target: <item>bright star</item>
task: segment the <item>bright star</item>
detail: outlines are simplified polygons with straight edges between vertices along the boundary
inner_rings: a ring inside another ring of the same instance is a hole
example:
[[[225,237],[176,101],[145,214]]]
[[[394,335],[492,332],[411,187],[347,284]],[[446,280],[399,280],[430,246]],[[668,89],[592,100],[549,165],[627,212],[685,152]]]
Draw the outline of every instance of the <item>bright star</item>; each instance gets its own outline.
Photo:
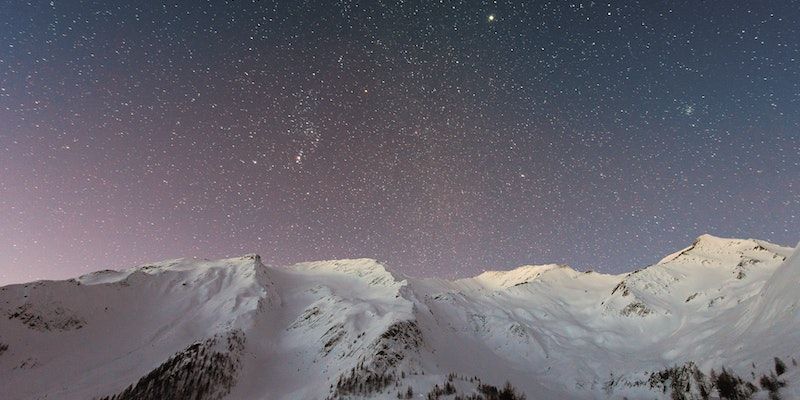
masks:
[[[496,17],[495,16],[494,14],[490,14],[488,17],[488,21],[490,22],[494,22]]]

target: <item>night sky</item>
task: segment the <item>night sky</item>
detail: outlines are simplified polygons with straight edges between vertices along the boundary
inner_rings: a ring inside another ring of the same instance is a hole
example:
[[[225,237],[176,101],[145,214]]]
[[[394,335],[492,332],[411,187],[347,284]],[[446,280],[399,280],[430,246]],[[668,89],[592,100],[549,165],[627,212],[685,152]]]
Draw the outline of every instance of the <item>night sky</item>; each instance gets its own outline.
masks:
[[[307,260],[362,257],[378,258],[407,275],[458,277],[530,263],[563,262],[576,268],[618,273],[652,263],[706,232],[721,236],[752,237],[794,246],[800,238],[800,9],[797,1],[630,1],[609,2],[527,1],[163,1],[42,1],[0,0],[0,284],[44,278],[66,278],[90,271],[178,257],[223,257],[259,252],[266,262],[279,265]]]

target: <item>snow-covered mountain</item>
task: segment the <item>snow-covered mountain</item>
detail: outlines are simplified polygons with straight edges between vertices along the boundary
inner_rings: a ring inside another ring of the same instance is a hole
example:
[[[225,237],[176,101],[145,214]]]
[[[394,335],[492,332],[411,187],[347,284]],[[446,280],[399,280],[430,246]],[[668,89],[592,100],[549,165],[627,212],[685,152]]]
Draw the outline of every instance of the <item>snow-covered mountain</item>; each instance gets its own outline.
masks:
[[[370,259],[323,261],[280,267],[264,266],[257,255],[214,261],[185,259],[166,261],[119,271],[105,270],[65,281],[44,281],[0,287],[0,348],[0,398],[5,399],[455,399],[488,399],[511,398],[543,399],[764,398],[800,398],[800,310],[800,253],[759,240],[722,239],[704,234],[690,246],[647,268],[621,275],[580,272],[563,265],[524,266],[511,271],[487,272],[473,278],[452,281],[406,277]]]

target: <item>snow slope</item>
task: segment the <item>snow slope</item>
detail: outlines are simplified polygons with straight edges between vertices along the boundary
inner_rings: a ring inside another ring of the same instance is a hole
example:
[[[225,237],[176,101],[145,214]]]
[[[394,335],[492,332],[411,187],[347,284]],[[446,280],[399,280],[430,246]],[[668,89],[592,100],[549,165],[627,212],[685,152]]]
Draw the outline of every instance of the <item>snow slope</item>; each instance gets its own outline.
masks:
[[[284,267],[264,266],[257,255],[214,261],[185,259],[166,261],[119,271],[102,271],[65,281],[44,281],[0,287],[0,358],[0,399],[178,398],[274,399],[397,398],[411,388],[416,398],[423,398],[436,387],[441,398],[488,392],[487,385],[501,386],[506,380],[530,399],[672,398],[726,395],[710,370],[742,379],[735,389],[762,399],[768,397],[758,378],[776,374],[776,356],[787,370],[775,379],[786,381],[779,393],[786,398],[800,398],[800,370],[793,361],[800,356],[800,295],[800,256],[791,249],[756,240],[726,239],[703,235],[690,246],[649,267],[628,274],[612,275],[576,271],[564,265],[525,266],[509,271],[496,271],[461,280],[417,279],[397,274],[371,259],[320,261]]]

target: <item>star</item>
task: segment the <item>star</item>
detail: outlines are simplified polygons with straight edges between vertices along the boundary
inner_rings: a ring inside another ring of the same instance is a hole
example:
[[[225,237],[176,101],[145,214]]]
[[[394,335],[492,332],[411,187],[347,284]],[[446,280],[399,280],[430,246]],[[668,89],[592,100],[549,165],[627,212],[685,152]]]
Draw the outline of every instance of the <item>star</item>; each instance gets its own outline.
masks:
[[[800,41],[794,41],[799,10],[786,2],[765,2],[754,8],[745,2],[729,2],[723,14],[709,1],[690,7],[645,7],[633,0],[592,4],[554,1],[538,7],[497,0],[445,6],[440,2],[358,2],[358,13],[353,2],[303,2],[303,7],[273,7],[259,1],[179,3],[169,7],[139,7],[133,2],[116,2],[115,12],[97,13],[101,2],[59,2],[58,12],[34,4],[19,7],[25,18],[0,18],[0,243],[0,285],[30,277],[68,277],[106,267],[185,256],[215,257],[233,255],[243,248],[268,254],[274,264],[357,256],[375,257],[410,275],[455,277],[526,263],[553,261],[618,273],[639,266],[704,232],[797,244],[800,221],[800,186],[797,150],[800,109],[796,108]],[[641,216],[649,211],[658,217],[659,227]]]

